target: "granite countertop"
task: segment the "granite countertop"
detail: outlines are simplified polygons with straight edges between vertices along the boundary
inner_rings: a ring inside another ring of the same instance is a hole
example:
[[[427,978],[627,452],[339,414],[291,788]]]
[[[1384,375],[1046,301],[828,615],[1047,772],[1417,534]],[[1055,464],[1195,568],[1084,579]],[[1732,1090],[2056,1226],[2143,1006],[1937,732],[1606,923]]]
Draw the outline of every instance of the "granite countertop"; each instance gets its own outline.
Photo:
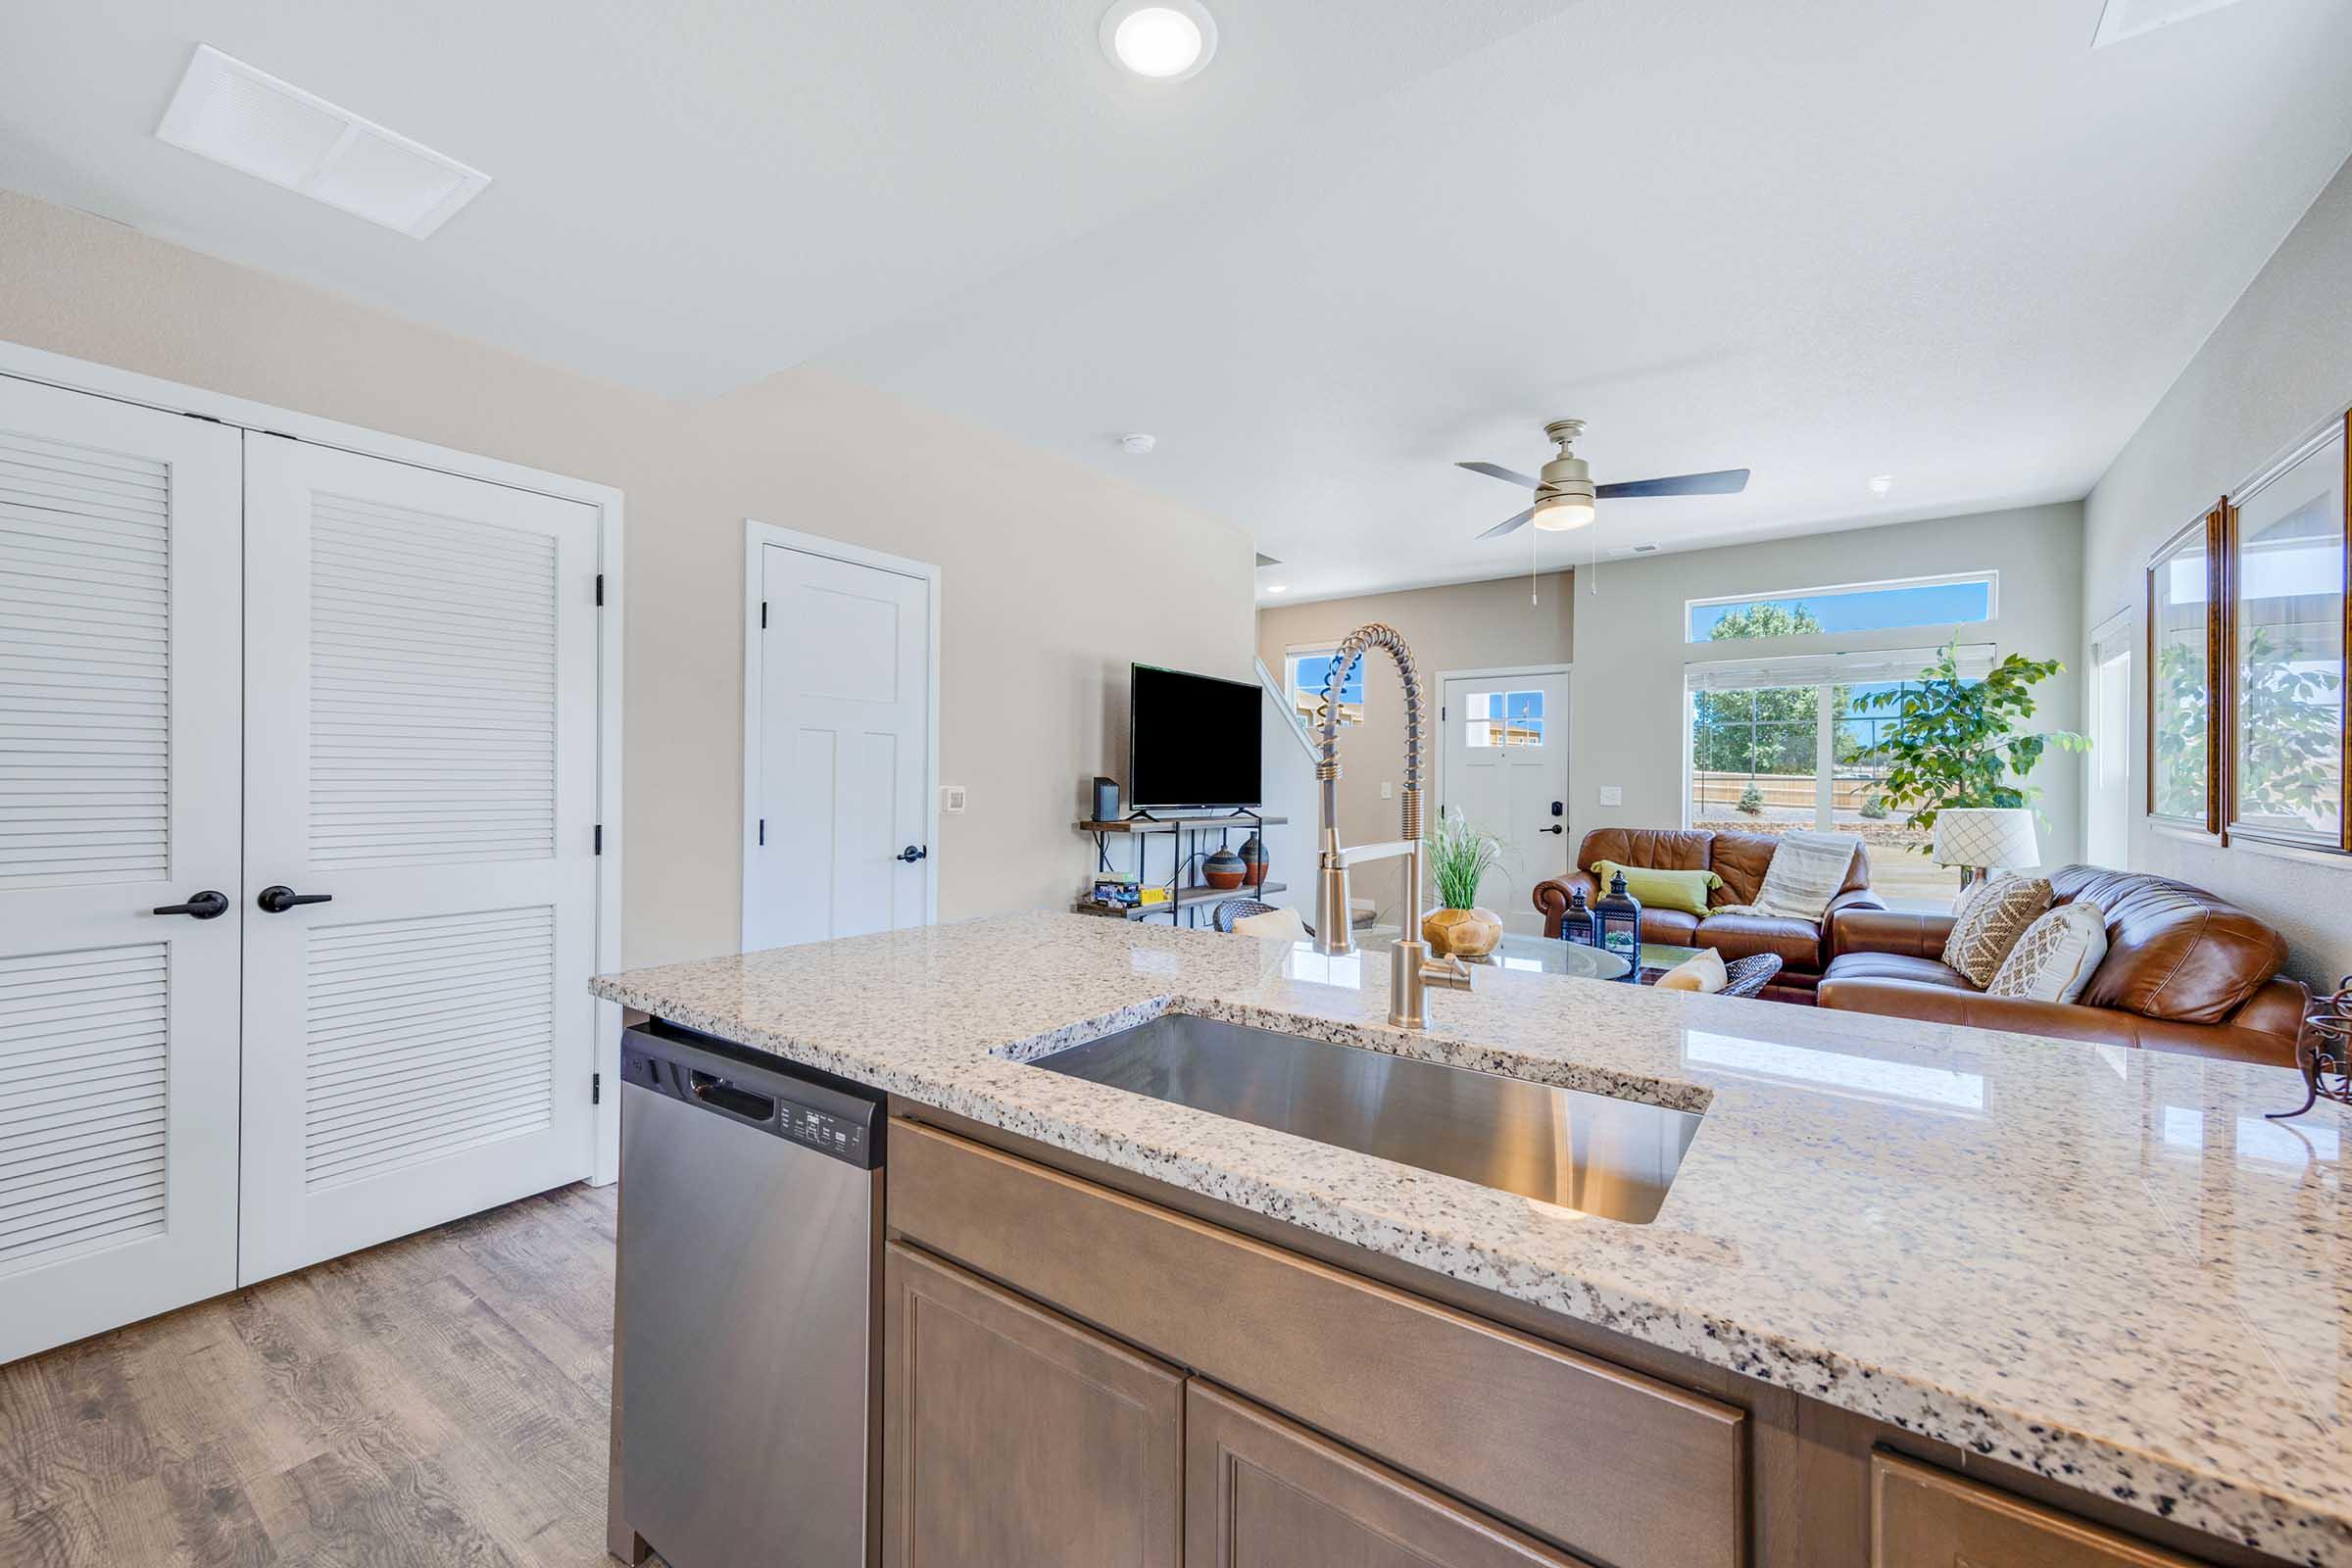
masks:
[[[2328,1104],[2292,1123],[2262,1119],[2301,1101],[2300,1080],[2280,1069],[1502,969],[1481,971],[1474,993],[1432,991],[1425,1035],[1389,1030],[1385,954],[1332,960],[1290,944],[1034,912],[636,971],[593,982],[597,995],[1204,1195],[1962,1446],[2300,1563],[2352,1564],[2352,1247],[2342,1209],[2344,1114]],[[1036,1068],[1025,1060],[1173,1008],[1706,1112],[1654,1223],[1619,1223]]]

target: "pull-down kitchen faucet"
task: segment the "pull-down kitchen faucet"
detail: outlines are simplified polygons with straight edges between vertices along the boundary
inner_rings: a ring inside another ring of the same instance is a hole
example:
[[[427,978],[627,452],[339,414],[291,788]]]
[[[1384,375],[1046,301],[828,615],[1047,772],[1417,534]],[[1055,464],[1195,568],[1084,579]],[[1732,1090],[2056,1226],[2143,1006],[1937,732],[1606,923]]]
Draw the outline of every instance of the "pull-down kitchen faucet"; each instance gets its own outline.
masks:
[[[1401,635],[1377,621],[1358,628],[1341,642],[1333,656],[1324,687],[1316,749],[1320,854],[1316,946],[1325,955],[1342,956],[1354,952],[1349,907],[1349,866],[1395,857],[1403,859],[1399,912],[1400,933],[1391,960],[1391,1026],[1417,1029],[1425,1026],[1425,989],[1430,985],[1469,990],[1471,973],[1457,956],[1434,963],[1420,933],[1423,858],[1421,839],[1421,759],[1425,707],[1412,655]],[[1405,701],[1406,752],[1399,839],[1351,849],[1342,848],[1337,827],[1338,721],[1340,695],[1350,669],[1372,646],[1387,650],[1397,663]]]

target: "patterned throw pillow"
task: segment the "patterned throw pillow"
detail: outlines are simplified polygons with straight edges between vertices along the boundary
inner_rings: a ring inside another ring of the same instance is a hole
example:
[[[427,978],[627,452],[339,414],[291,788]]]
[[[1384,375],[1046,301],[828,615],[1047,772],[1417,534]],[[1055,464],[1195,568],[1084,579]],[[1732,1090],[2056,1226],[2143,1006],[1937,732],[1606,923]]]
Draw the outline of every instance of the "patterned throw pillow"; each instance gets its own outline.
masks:
[[[2068,1004],[2076,1002],[2108,950],[2103,912],[2096,905],[2079,901],[2052,908],[2034,920],[2017,940],[1986,990],[1987,996]]]
[[[1988,986],[2024,931],[2051,906],[2054,889],[2047,879],[2005,874],[1967,902],[1948,936],[1941,959],[1980,988]]]

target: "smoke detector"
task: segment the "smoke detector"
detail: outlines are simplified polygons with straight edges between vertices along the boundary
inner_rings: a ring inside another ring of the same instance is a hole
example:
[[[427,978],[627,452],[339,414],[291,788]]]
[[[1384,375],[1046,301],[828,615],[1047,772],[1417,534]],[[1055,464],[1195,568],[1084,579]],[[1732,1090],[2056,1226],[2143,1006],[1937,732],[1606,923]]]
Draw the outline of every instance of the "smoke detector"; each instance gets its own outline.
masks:
[[[416,238],[426,238],[490,183],[490,176],[205,45],[199,45],[156,133],[158,139]]]
[[[1118,443],[1121,450],[1130,456],[1141,456],[1150,454],[1155,449],[1156,439],[1152,434],[1138,432],[1121,435]]]

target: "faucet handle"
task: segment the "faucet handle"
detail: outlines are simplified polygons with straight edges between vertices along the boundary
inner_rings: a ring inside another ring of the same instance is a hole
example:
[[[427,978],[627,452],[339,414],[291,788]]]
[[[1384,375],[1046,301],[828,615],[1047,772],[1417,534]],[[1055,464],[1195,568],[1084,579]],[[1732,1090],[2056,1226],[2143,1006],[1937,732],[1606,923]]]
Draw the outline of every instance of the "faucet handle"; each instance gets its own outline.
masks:
[[[1432,959],[1424,961],[1421,971],[1424,983],[1447,989],[1474,990],[1473,976],[1475,971],[1456,955],[1448,955],[1442,959]]]

